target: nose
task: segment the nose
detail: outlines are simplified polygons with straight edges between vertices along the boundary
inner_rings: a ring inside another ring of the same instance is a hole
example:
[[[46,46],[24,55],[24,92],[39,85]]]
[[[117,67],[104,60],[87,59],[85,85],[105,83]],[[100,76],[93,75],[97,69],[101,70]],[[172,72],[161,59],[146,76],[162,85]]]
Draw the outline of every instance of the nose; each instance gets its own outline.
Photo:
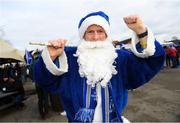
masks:
[[[99,35],[97,31],[96,32],[95,30],[94,35],[93,37],[95,41],[99,40]]]

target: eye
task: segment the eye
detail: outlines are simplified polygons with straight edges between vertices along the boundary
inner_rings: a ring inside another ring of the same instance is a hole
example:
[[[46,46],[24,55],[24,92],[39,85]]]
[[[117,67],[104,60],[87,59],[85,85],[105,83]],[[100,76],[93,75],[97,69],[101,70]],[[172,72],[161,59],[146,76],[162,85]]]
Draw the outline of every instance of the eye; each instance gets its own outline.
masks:
[[[102,30],[97,30],[98,33],[104,33],[104,31]]]
[[[95,31],[90,30],[85,33],[87,33],[91,34]]]

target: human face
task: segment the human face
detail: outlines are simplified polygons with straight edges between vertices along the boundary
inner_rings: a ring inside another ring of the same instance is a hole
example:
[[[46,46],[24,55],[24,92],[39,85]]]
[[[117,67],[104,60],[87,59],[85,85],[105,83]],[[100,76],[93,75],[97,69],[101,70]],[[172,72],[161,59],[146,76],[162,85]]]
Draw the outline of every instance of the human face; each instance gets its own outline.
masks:
[[[104,41],[107,37],[106,33],[102,27],[97,25],[92,25],[88,27],[84,35],[84,39],[87,41],[95,42],[98,41]]]

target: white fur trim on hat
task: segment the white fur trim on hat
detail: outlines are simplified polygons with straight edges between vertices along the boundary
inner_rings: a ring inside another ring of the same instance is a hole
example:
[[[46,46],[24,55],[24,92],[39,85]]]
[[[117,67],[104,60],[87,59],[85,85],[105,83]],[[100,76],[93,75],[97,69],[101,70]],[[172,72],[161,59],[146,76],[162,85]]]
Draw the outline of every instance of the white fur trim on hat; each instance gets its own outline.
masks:
[[[50,57],[47,47],[43,50],[41,57],[42,55],[42,58],[45,64],[47,69],[54,75],[62,75],[62,74],[67,72],[68,70],[67,57],[64,51],[63,54],[60,56],[58,58],[60,64],[60,68],[59,68],[55,65]]]
[[[101,26],[105,31],[107,35],[107,37],[109,37],[110,31],[110,27],[108,21],[104,18],[100,16],[96,15],[97,16],[91,16],[85,19],[82,23],[79,29],[79,33],[80,39],[83,39],[85,31],[86,31],[88,27],[94,24]]]

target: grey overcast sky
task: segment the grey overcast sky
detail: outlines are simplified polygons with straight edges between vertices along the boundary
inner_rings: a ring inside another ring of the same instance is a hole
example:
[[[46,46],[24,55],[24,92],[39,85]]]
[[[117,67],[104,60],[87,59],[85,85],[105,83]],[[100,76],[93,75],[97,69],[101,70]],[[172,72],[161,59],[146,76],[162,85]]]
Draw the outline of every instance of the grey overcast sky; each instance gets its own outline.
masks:
[[[111,27],[112,37],[115,40],[122,40],[130,37],[131,31],[127,28],[122,19],[124,16],[128,15],[137,14],[141,16],[147,26],[148,25],[150,27],[159,41],[170,40],[174,36],[180,38],[180,0],[0,0],[0,30],[4,30],[4,33],[0,32],[0,36],[4,39],[9,41],[15,47],[22,50],[26,49],[34,49],[35,47],[29,46],[28,41],[46,41],[54,39],[63,38],[70,40],[72,44],[79,44],[78,35],[78,23],[81,17],[90,12],[100,10],[105,12],[109,15],[111,23]]]

